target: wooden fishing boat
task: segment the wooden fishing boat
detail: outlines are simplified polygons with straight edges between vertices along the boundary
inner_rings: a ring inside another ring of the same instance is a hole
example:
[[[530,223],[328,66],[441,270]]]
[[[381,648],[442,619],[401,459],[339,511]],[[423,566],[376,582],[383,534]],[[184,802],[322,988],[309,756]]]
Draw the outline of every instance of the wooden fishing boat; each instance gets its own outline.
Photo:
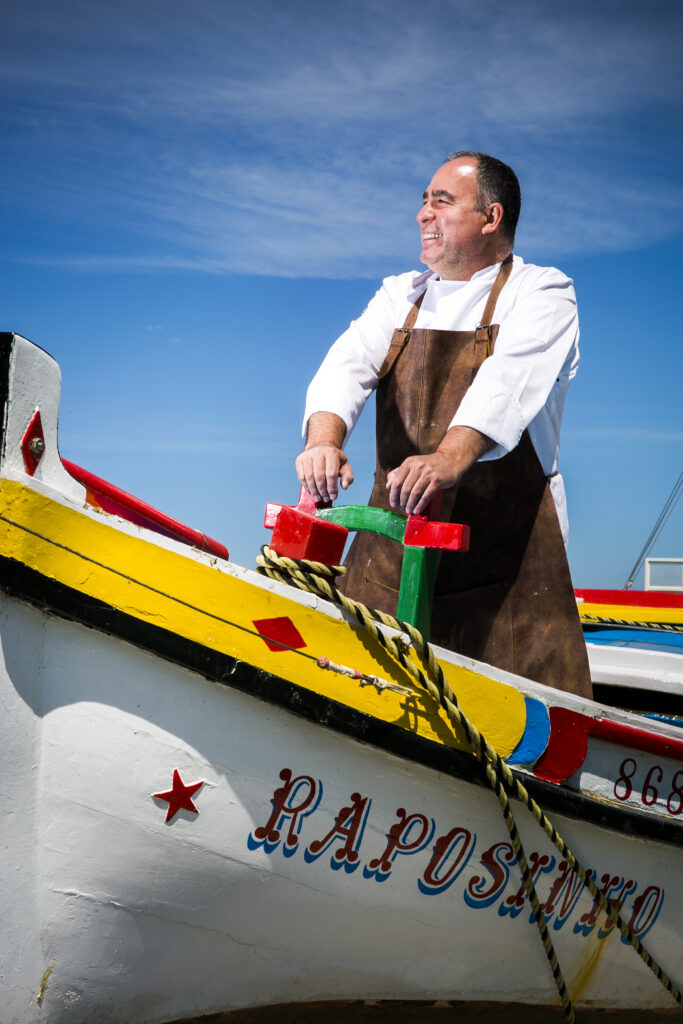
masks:
[[[552,1019],[560,1002],[534,918],[545,923],[575,1010],[610,1009],[622,1020],[654,1020],[674,1012],[683,976],[683,733],[676,726],[574,697],[440,649],[435,652],[445,681],[437,694],[419,681],[428,674],[410,633],[382,625],[376,635],[333,602],[231,563],[226,549],[61,459],[57,446],[60,371],[50,356],[18,335],[0,335],[0,404],[3,410],[0,485],[2,840],[2,1020],[8,1024],[230,1020],[288,1005],[295,1021],[343,1006],[341,1020],[403,1006],[465,1015],[503,1006],[506,1020],[524,1006],[527,1020]],[[521,879],[514,829],[500,812],[508,792],[526,855],[527,885]],[[539,827],[537,805],[550,816],[555,831]]]
[[[683,612],[683,593],[648,590],[576,590],[585,635],[595,693],[610,703],[633,709],[683,717],[683,632],[678,628]]]
[[[663,713],[668,717],[676,716],[683,722],[683,633],[679,625],[683,610],[683,557],[647,557],[683,493],[683,472],[681,472],[621,590],[576,590],[576,596],[586,641],[595,695],[606,702],[652,714]],[[640,568],[644,568],[644,591],[631,589]]]

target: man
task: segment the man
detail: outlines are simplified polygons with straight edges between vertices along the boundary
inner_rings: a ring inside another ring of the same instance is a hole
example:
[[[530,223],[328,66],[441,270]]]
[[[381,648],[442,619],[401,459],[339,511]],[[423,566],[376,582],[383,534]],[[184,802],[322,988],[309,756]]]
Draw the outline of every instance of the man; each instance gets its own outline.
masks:
[[[556,269],[531,266],[511,254],[521,201],[518,179],[507,165],[481,152],[461,151],[452,155],[433,177],[418,215],[426,273],[413,272],[387,279],[360,318],[338,339],[309,387],[304,428],[306,447],[296,460],[298,477],[316,500],[336,499],[338,482],[346,490],[354,476],[343,448],[371,391],[377,389],[377,470],[370,504],[421,514],[437,493],[444,499],[439,517],[471,525],[471,552],[442,555],[435,588],[431,635],[438,644],[556,687],[591,696],[588,665],[565,552],[567,526],[563,484],[558,472],[559,431],[567,388],[578,367],[578,325],[573,283]],[[349,553],[344,587],[350,596],[391,613],[395,611],[400,574],[400,547],[390,540],[364,533],[356,537]]]

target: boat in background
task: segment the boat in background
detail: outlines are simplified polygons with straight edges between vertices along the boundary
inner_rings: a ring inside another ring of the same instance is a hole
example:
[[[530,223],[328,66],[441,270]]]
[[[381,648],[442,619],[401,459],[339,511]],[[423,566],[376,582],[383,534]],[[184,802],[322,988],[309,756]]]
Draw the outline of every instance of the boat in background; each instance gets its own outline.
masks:
[[[590,669],[596,698],[633,710],[663,715],[683,723],[683,630],[679,629],[683,614],[683,593],[674,591],[643,590],[579,590],[576,594],[589,656]],[[677,565],[680,560],[666,559],[667,564]]]
[[[683,472],[681,472],[631,570],[622,590],[577,590],[576,595],[586,640],[595,695],[609,703],[683,722],[683,631],[680,626],[683,609],[683,558],[647,557],[683,493]],[[633,590],[633,582],[641,568],[644,568],[644,591]]]
[[[443,713],[448,703],[415,680],[425,665],[410,635],[384,624],[374,634],[338,604],[230,562],[226,548],[61,459],[58,448],[59,368],[49,355],[18,335],[0,335],[0,642],[0,679],[4,906],[0,929],[5,1024],[157,1024],[201,1019],[244,1020],[248,1010],[304,1021],[308,1006],[320,1017],[341,1005],[363,1012],[447,1001],[504,1018],[553,1019],[560,1002],[533,917],[544,920],[576,1011],[611,1010],[623,1021],[653,1021],[677,1011],[683,948],[683,735],[678,727],[558,691],[436,647],[437,662],[465,717],[460,725]],[[514,845],[486,776],[493,767],[510,794],[540,908],[534,916]],[[551,817],[556,834],[544,831],[518,798],[524,792]],[[603,906],[583,884],[570,850],[584,866]],[[495,755],[475,757],[479,733]],[[625,933],[659,966],[650,970]],[[314,513],[314,528],[335,525]]]

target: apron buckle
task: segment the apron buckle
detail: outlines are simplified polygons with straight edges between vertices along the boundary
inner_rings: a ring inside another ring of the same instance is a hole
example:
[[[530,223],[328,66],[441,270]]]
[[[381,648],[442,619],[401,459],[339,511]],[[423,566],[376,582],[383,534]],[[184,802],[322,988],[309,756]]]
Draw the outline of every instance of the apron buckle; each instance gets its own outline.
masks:
[[[486,357],[490,356],[492,351],[492,324],[487,324],[483,325],[479,324],[475,330],[475,344],[486,343]]]

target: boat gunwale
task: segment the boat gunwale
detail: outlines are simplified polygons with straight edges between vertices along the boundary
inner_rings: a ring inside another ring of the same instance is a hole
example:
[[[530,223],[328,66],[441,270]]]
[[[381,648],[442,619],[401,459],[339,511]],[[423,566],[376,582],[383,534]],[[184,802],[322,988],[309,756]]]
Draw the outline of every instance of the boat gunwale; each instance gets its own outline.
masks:
[[[130,614],[90,595],[85,602],[81,592],[8,556],[0,555],[0,590],[58,617],[113,636],[208,679],[279,707],[352,738],[455,778],[487,788],[482,766],[471,754],[430,740],[283,678],[273,673]],[[627,805],[614,806],[605,799],[541,779],[523,769],[510,765],[513,773],[543,809],[637,838],[647,838],[683,847],[683,819],[669,820]]]
[[[267,577],[256,570],[211,556],[206,552],[127,521],[93,509],[87,505],[78,507],[51,484],[13,472],[3,473],[0,482],[6,479],[93,522],[147,545],[175,555],[194,565],[210,565],[219,572],[229,575],[259,589],[277,594],[290,601],[352,626],[357,626],[356,620],[340,606],[313,593]],[[437,659],[456,668],[462,668],[514,689],[522,696],[539,700],[549,706],[567,709],[593,719],[598,731],[606,711],[611,721],[633,727],[637,724],[642,728],[645,723],[640,719],[636,722],[631,712],[543,684],[432,644]],[[668,742],[681,743],[681,729],[675,725],[663,722],[648,722],[647,731],[664,746]],[[86,561],[94,561],[90,556],[61,544],[53,538],[36,532],[24,523],[8,519],[7,523],[13,528],[25,531]],[[117,566],[98,563],[100,568],[121,576]],[[379,630],[390,635],[397,635],[397,631],[380,623]],[[126,573],[125,577],[147,589],[150,585],[146,581],[132,578]],[[657,752],[662,756],[671,756],[663,749]],[[175,595],[167,595],[173,600],[179,600]],[[87,600],[95,599],[88,595]]]

